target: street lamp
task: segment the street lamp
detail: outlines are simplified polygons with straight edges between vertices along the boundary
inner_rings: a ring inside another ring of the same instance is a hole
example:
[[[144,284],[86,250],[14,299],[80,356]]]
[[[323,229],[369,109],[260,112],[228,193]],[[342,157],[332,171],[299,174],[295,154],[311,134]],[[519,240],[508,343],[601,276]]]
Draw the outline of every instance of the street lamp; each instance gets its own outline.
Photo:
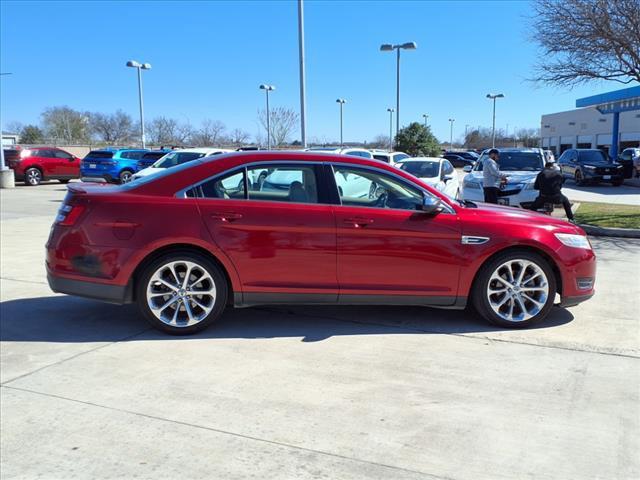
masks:
[[[389,116],[389,151],[393,150],[393,137],[392,130],[393,118],[393,114],[395,110],[392,108],[388,108],[387,111],[390,115]]]
[[[126,63],[126,67],[137,68],[138,81],[139,99],[140,117],[141,139],[142,148],[146,148],[145,132],[144,119],[143,102],[142,83],[141,70],[151,70],[151,64],[147,63],[141,63],[131,60]]]
[[[450,149],[448,150],[452,150],[452,146],[453,130],[453,124],[455,121],[455,119],[449,118],[450,126]]]
[[[427,120],[428,120],[429,115],[425,114],[422,115],[422,116],[424,119],[424,127],[427,128],[428,126]]]
[[[341,98],[339,98],[335,101],[340,104],[340,145],[342,148],[343,144],[343,106],[346,102],[346,100]]]
[[[389,44],[382,44],[380,47],[380,51],[391,51],[396,50],[397,54],[397,70],[396,103],[396,136],[399,130],[400,92],[400,50],[403,49],[409,50],[413,50],[417,48],[417,44],[414,42],[407,42],[407,43],[395,45]]]
[[[495,119],[496,99],[499,98],[504,98],[504,96],[501,92],[500,94],[487,94],[486,97],[493,100],[493,112],[492,133],[492,148],[495,148]]]
[[[269,92],[275,90],[275,86],[262,84],[258,88],[265,90],[266,96],[266,110],[267,126],[266,124],[267,132],[267,142],[268,144],[267,147],[269,151],[271,148],[271,142],[270,121],[269,98]]]

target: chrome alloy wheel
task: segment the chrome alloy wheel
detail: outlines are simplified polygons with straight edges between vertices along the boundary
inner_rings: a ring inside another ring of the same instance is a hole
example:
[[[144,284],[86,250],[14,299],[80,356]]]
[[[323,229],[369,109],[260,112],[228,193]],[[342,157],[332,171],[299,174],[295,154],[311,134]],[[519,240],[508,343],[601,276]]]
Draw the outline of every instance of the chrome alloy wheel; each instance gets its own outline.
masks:
[[[38,185],[41,181],[42,177],[40,172],[37,168],[33,168],[28,170],[27,177],[27,182],[31,185]]]
[[[549,286],[547,276],[541,267],[535,263],[524,259],[514,259],[505,262],[496,268],[489,280],[486,292],[490,307],[502,319],[509,322],[520,322],[528,320],[538,314],[546,304],[549,294]]]
[[[152,313],[162,322],[173,327],[186,327],[194,325],[205,319],[211,312],[214,306],[216,298],[216,287],[213,279],[204,267],[190,261],[173,261],[160,266],[150,278],[146,291],[147,303]]]

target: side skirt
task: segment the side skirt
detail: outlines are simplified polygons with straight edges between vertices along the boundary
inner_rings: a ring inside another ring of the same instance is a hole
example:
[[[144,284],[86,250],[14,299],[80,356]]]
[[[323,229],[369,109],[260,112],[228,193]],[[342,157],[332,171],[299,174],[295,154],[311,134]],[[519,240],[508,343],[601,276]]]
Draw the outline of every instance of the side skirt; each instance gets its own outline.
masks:
[[[306,293],[294,294],[284,293],[246,292],[244,293],[234,293],[234,306],[240,308],[261,305],[291,305],[296,304],[319,305],[387,305],[422,306],[426,306],[449,309],[465,309],[468,297],[444,296],[418,296],[396,295],[346,295],[326,294],[312,294]]]

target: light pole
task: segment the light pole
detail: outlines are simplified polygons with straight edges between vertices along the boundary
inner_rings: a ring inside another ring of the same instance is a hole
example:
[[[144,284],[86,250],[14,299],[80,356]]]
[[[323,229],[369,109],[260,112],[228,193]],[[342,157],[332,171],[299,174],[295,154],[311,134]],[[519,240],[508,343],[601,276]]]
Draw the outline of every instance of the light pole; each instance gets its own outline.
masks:
[[[492,132],[492,148],[495,148],[495,119],[496,99],[499,98],[504,98],[504,95],[501,93],[497,94],[487,94],[485,97],[493,100],[493,111]]]
[[[425,114],[422,115],[422,116],[424,119],[424,125],[425,129],[428,128],[428,123],[427,123],[429,115]]]
[[[465,135],[464,139],[465,138],[464,142],[466,146],[467,141],[468,131],[468,130],[470,126],[471,125],[466,124],[465,127]]]
[[[453,124],[455,121],[455,119],[451,118],[449,118],[450,126],[450,149],[448,150],[452,150],[453,128]]]
[[[298,0],[298,30],[299,44],[300,96],[300,102],[301,138],[302,148],[307,148],[306,131],[306,101],[305,90],[306,86],[305,77],[305,64],[304,41],[304,17],[303,0]]]
[[[341,98],[339,98],[335,101],[340,104],[340,145],[342,148],[343,144],[343,106],[346,102],[346,100]]]
[[[393,135],[392,130],[393,118],[393,114],[395,110],[393,108],[389,108],[388,107],[387,112],[389,112],[389,150],[391,151],[393,148]]]
[[[266,124],[267,132],[267,147],[269,151],[271,148],[271,142],[270,121],[269,98],[269,92],[275,90],[275,86],[265,84],[261,84],[258,88],[265,90],[266,96],[266,114],[267,122],[266,120],[267,126]]]
[[[147,63],[142,64],[133,60],[131,60],[126,63],[127,67],[137,68],[138,83],[139,97],[140,119],[141,131],[141,140],[142,148],[146,148],[145,130],[144,121],[143,96],[142,85],[142,81],[141,70],[151,70],[151,64]]]
[[[417,48],[417,44],[414,42],[407,42],[407,43],[395,45],[389,44],[382,44],[380,47],[380,51],[391,51],[396,50],[397,54],[397,73],[396,77],[397,82],[396,89],[396,136],[399,130],[399,123],[400,115],[399,117],[400,105],[400,50],[402,49],[413,50]]]

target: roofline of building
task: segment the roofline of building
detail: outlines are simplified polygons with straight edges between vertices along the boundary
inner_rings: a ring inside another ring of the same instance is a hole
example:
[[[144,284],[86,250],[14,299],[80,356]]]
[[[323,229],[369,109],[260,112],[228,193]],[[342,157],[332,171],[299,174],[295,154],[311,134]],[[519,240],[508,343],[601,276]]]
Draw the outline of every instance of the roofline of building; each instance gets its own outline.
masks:
[[[576,108],[589,107],[596,106],[608,103],[636,98],[640,98],[640,85],[619,90],[608,92],[579,99],[576,100]]]

